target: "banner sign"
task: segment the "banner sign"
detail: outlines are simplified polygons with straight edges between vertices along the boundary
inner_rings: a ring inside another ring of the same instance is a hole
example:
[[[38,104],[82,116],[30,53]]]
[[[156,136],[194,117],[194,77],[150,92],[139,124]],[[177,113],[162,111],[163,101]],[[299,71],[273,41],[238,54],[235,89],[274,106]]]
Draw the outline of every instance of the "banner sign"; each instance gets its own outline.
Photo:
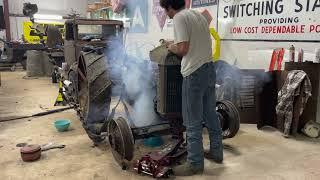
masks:
[[[219,4],[218,25],[219,33],[222,39],[241,40],[289,40],[312,41],[320,39],[320,0],[220,0]]]
[[[153,7],[152,11],[153,15],[155,15],[157,19],[159,26],[161,30],[162,31],[165,25],[167,17],[167,13],[166,15],[165,9],[163,9],[160,5],[160,0],[153,0]]]
[[[129,13],[129,17],[131,20],[131,26],[129,32],[132,33],[144,33],[148,32],[148,1],[146,0],[130,0],[128,4]]]
[[[217,5],[218,0],[192,0],[192,8],[204,7],[213,5]]]

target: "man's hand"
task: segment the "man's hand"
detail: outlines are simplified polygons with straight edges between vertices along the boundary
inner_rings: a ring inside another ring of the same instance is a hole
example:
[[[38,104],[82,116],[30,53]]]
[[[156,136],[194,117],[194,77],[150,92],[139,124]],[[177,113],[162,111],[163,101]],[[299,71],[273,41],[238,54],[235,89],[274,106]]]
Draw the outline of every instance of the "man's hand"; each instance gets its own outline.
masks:
[[[180,42],[182,43],[174,44],[170,44],[167,46],[168,50],[177,55],[182,57],[186,55],[188,53],[189,49],[189,42]]]
[[[178,48],[176,44],[169,44],[167,47],[169,51],[170,51],[175,54],[177,54],[178,50]]]

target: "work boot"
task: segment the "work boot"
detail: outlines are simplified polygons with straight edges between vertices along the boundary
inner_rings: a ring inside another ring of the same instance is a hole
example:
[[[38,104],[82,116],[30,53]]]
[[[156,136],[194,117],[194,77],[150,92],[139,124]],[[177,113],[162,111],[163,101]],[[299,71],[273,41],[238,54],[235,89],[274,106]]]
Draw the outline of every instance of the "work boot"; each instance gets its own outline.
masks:
[[[212,160],[217,163],[220,164],[223,162],[223,154],[219,156],[218,156],[213,153],[212,153],[208,150],[204,150],[204,157],[207,159]]]
[[[173,168],[173,172],[175,176],[191,176],[197,174],[202,174],[204,170],[204,167],[202,166],[195,166],[187,162],[182,165],[177,166]]]

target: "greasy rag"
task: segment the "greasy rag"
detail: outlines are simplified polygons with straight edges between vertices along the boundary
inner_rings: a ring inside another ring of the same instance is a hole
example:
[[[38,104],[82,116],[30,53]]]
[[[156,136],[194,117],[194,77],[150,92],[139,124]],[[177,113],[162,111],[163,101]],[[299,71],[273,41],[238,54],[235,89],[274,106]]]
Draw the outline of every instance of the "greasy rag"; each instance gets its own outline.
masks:
[[[311,83],[309,78],[305,72],[300,70],[292,70],[294,71],[290,71],[284,84],[281,90],[279,91],[278,96],[278,103],[276,107],[277,118],[280,119],[284,119],[284,135],[287,136],[289,135],[292,122],[293,118],[293,111],[294,111],[293,107],[295,97],[300,96],[301,96],[302,100],[302,105],[300,109],[299,110],[299,115],[301,115],[308,100],[311,95],[312,87],[311,88]]]

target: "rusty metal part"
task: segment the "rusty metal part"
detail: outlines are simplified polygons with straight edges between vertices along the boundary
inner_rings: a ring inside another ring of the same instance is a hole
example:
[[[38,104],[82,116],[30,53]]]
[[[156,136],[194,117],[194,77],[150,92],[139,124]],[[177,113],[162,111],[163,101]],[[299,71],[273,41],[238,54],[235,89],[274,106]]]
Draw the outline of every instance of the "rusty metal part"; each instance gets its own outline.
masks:
[[[130,127],[125,119],[120,117],[120,118],[111,120],[108,125],[108,137],[109,143],[111,147],[113,156],[117,162],[122,168],[123,169],[127,169],[128,165],[126,161],[131,161],[133,157],[134,151],[134,140]]]
[[[27,145],[23,147],[20,150],[22,160],[26,162],[33,161],[40,159],[41,155],[41,147],[38,145]]]
[[[107,57],[102,54],[98,54],[94,51],[90,51],[82,54],[79,59],[78,64],[77,76],[78,78],[78,89],[79,111],[80,117],[87,132],[90,138],[95,142],[100,142],[104,139],[96,135],[100,134],[97,124],[102,123],[107,119],[109,113],[109,109],[111,100],[111,81],[109,77],[108,64],[106,59]]]
[[[220,121],[223,133],[223,138],[231,138],[235,136],[239,130],[240,126],[240,116],[238,111],[236,107],[232,102],[223,100],[224,101],[218,101],[216,107],[217,114]]]

